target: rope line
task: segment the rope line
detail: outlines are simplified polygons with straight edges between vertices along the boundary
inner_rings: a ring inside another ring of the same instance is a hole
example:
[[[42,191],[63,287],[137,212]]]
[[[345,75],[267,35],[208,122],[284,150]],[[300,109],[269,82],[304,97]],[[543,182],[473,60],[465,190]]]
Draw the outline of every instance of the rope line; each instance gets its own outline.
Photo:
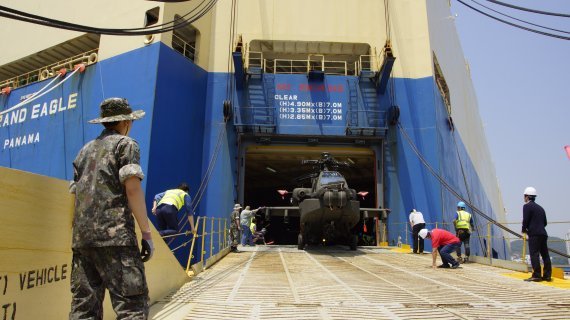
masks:
[[[570,37],[549,33],[533,29],[516,24],[499,18],[492,15],[484,12],[468,4],[461,0],[455,0],[457,1],[463,5],[477,12],[490,18],[509,25],[520,29],[539,34],[546,36],[560,39],[565,40],[570,40]]]
[[[472,198],[471,194],[467,180],[466,174],[464,168],[463,162],[459,152],[459,148],[456,137],[456,132],[455,129],[452,133],[452,139],[453,139],[457,155],[460,165],[464,183],[469,201],[470,203]],[[482,252],[486,252],[486,248],[483,244],[482,240],[478,236],[479,243],[482,250]],[[474,223],[476,230],[478,234],[482,234],[480,232],[479,226],[477,223],[476,219],[474,219]]]
[[[556,29],[544,26],[530,22],[520,19],[514,17],[503,13],[497,10],[495,10],[478,2],[474,0],[470,0],[473,2],[477,4],[482,7],[501,15],[527,24],[542,28],[553,31],[570,34],[570,32],[558,29]]]
[[[197,192],[190,206],[192,208],[191,212],[194,213],[199,204],[208,184],[220,149],[222,139],[225,135],[225,123],[218,135],[218,140],[216,145],[215,150],[209,162],[208,167],[199,187]],[[188,212],[186,212],[182,218],[179,223],[179,232],[181,232],[188,223]]]
[[[554,12],[549,12],[532,9],[524,7],[522,7],[510,4],[495,0],[486,0],[486,1],[500,5],[523,11],[525,11],[539,14],[556,16],[561,17],[570,17],[570,14],[566,14]]]
[[[232,67],[232,57],[233,47],[235,39],[235,35],[236,27],[235,28],[236,20],[236,0],[232,0],[231,7],[230,28],[229,35],[230,33],[229,39],[228,52],[227,71],[228,73],[227,78],[226,91],[227,101],[232,99],[233,92],[232,88],[233,84],[231,73]]]
[[[54,82],[60,78],[61,74],[57,74],[59,75],[55,77],[51,81],[39,90],[23,101],[8,109],[0,112],[0,115],[2,115],[12,111],[34,100],[35,100],[36,96],[39,94]]]
[[[168,32],[180,28],[184,27],[188,24],[198,20],[211,10],[218,0],[209,0],[209,2],[194,15],[186,19],[179,18],[164,24],[157,26],[140,28],[120,29],[99,28],[76,24],[32,14],[10,8],[4,6],[0,6],[0,16],[12,19],[46,26],[56,28],[81,32],[100,34],[124,36],[145,35]],[[203,0],[200,4],[184,16],[188,15],[204,4],[205,0]],[[172,26],[164,27],[164,26],[172,23]],[[182,19],[182,22],[175,22]]]
[[[389,4],[389,0],[384,0],[384,10],[386,29],[387,42],[391,42],[391,30],[390,21]]]
[[[402,126],[400,122],[398,122],[398,127],[403,136],[406,140],[420,161],[441,184],[443,186],[452,194],[472,208],[474,213],[476,213],[487,220],[491,223],[509,233],[519,238],[523,236],[498,222],[483,212],[466,199],[465,199],[458,193],[434,170],[421,153],[417,148]],[[551,248],[547,249],[552,252],[567,258],[570,258],[570,255]]]

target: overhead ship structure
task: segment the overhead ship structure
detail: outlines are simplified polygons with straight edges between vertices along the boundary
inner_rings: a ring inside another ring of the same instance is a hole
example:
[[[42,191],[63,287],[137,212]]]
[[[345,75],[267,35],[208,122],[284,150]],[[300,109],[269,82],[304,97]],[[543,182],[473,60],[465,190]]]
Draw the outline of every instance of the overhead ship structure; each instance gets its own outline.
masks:
[[[458,201],[468,202],[468,211],[484,212],[486,217],[476,214],[471,247],[474,255],[504,258],[510,255],[502,230],[488,220],[504,221],[503,206],[479,113],[467,63],[463,56],[448,1],[378,1],[320,0],[256,1],[250,0],[165,3],[132,1],[118,3],[106,0],[80,8],[73,17],[75,23],[109,27],[147,27],[196,16],[197,20],[179,25],[175,30],[144,36],[119,36],[58,30],[4,19],[7,31],[2,41],[14,45],[0,59],[0,165],[64,180],[72,179],[72,160],[83,145],[98,135],[103,127],[86,123],[99,115],[99,104],[105,97],[126,97],[135,109],[143,109],[147,116],[135,122],[131,134],[140,144],[146,199],[149,209],[155,194],[188,181],[196,216],[227,219],[235,203],[257,207],[280,208],[291,206],[290,198],[277,192],[306,186],[296,178],[306,174],[300,161],[316,159],[324,152],[352,165],[341,172],[351,188],[365,196],[359,198],[361,208],[390,209],[364,214],[358,227],[359,244],[410,242],[407,217],[412,208],[422,212],[429,228],[437,226],[451,231]],[[260,216],[275,244],[293,244],[297,239],[299,219],[283,208]],[[48,8],[14,1],[5,5],[63,20],[72,19],[64,13],[70,4],[57,0]],[[191,237],[188,233],[166,241],[183,267],[191,256],[186,245]],[[205,237],[213,251],[195,245],[194,255],[204,251],[206,260],[224,249],[219,236]],[[189,230],[185,218],[180,216],[180,233]]]

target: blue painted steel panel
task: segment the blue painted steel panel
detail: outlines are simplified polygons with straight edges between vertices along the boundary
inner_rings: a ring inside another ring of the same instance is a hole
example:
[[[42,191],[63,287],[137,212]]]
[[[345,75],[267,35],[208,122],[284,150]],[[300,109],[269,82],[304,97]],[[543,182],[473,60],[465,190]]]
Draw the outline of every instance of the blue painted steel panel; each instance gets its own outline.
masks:
[[[238,139],[232,126],[223,122],[223,101],[227,98],[229,75],[225,73],[208,73],[163,44],[157,43],[152,45],[102,61],[88,68],[85,73],[74,77],[60,87],[23,108],[0,119],[0,165],[65,179],[72,178],[71,162],[84,143],[96,137],[102,129],[100,125],[90,125],[85,122],[98,116],[98,106],[103,97],[124,96],[136,107],[146,111],[148,116],[136,122],[131,135],[140,142],[143,169],[147,174],[145,181],[149,209],[155,194],[186,180],[191,186],[191,195],[200,203],[196,212],[202,216],[227,218],[236,199]],[[249,84],[257,85],[235,93],[233,99],[238,123],[252,117],[272,116],[277,134],[329,135],[336,136],[345,135],[350,107],[360,111],[376,108],[383,111],[391,105],[388,96],[375,94],[367,84],[359,83],[356,77],[328,76],[321,82],[310,81],[305,75],[279,75],[262,75]],[[494,216],[478,177],[458,134],[448,129],[446,112],[432,77],[420,79],[394,79],[396,103],[401,109],[400,121],[403,127],[432,167],[459,193],[489,215]],[[385,151],[385,174],[386,206],[392,209],[389,219],[389,240],[396,242],[398,235],[406,236],[408,210],[415,208],[423,212],[428,223],[452,223],[457,200],[427,170],[395,127],[391,127],[386,138]],[[14,90],[10,96],[0,98],[3,111],[19,102],[22,96],[38,91],[47,81]],[[218,252],[220,235],[205,239],[207,244],[212,240],[213,250],[206,249],[206,259]],[[246,108],[267,106],[273,113],[254,113]],[[182,249],[175,255],[183,265],[189,253]],[[476,218],[480,236],[486,232],[485,221]],[[505,242],[496,238],[492,247],[501,249]],[[482,252],[484,244],[472,244],[473,251]],[[172,243],[173,247],[188,240],[180,238]],[[358,116],[355,126],[364,126]],[[505,250],[497,250],[499,256],[505,256]]]
[[[207,92],[206,83],[208,73],[177,52],[161,43],[157,68],[157,75],[152,120],[148,167],[146,198],[150,209],[155,194],[174,188],[181,182],[186,182],[190,187],[190,195],[195,199],[200,184],[202,160],[201,156],[204,133],[204,106]],[[175,254],[182,265],[186,266],[189,246],[175,250]],[[192,239],[188,235],[168,239],[172,248],[176,248]],[[178,215],[182,231],[189,230],[187,216]],[[149,214],[151,221],[156,224],[155,216]],[[197,211],[201,216],[205,212]],[[197,253],[201,249],[196,247]]]
[[[420,79],[395,79],[396,103],[401,109],[400,121],[403,128],[429,164],[453,189],[492,218],[496,216],[488,200],[478,176],[458,133],[451,130],[448,124],[445,106],[432,77]],[[446,189],[439,182],[420,161],[418,157],[413,151],[405,138],[396,126],[391,126],[386,143],[386,206],[392,209],[388,222],[389,242],[396,244],[400,235],[404,243],[411,243],[411,233],[407,219],[410,210],[414,208],[423,213],[429,229],[435,227],[435,223],[441,228],[454,232],[452,221],[455,219],[457,198]],[[475,226],[472,236],[471,247],[473,254],[482,255],[486,252],[486,220],[474,214]],[[493,240],[494,255],[504,258],[508,255],[503,239],[498,238]],[[426,241],[427,250],[431,250],[431,241]],[[493,234],[499,234],[498,227],[493,227]]]
[[[150,46],[102,61],[87,68],[83,74],[76,74],[60,86],[34,101],[3,116],[0,129],[0,165],[63,179],[72,179],[72,162],[82,145],[97,136],[102,129],[102,125],[90,125],[86,121],[98,117],[99,103],[106,97],[117,96],[126,97],[135,108],[145,110],[148,115],[136,123],[131,135],[140,143],[142,153],[141,163],[146,173],[148,148],[150,135],[149,128],[152,114],[158,46]],[[51,79],[13,90],[9,96],[1,101],[3,110],[7,110],[21,101],[24,97],[37,91],[48,83]],[[27,137],[25,145],[21,142]]]

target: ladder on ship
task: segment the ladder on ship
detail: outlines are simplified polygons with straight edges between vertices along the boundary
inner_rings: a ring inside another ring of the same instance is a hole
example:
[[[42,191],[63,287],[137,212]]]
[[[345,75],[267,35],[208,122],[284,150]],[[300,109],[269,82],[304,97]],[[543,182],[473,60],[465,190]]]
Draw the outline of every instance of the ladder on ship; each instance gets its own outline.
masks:
[[[369,76],[363,76],[347,79],[349,94],[347,116],[347,127],[346,131],[347,135],[378,136],[385,136],[387,129],[386,112],[380,109],[376,86],[372,80],[373,74]]]
[[[245,114],[242,117],[242,125],[246,131],[251,131],[255,133],[274,133],[275,129],[275,116],[274,97],[275,93],[274,82],[274,75],[259,73],[261,74],[250,74],[246,84],[247,90],[247,107],[241,108]]]

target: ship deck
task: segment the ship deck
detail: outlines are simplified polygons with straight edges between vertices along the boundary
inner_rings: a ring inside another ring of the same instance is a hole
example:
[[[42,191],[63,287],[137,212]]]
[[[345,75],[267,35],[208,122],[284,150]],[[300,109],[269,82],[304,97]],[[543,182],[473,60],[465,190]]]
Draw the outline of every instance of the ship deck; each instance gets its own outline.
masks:
[[[474,263],[464,264],[460,269],[431,269],[431,254],[417,255],[401,253],[394,250],[371,247],[360,248],[356,251],[350,251],[342,247],[320,248],[299,251],[293,246],[259,246],[243,248],[241,253],[231,253],[210,268],[196,276],[176,292],[156,302],[151,309],[151,319],[398,319],[567,319],[570,312],[570,280],[556,279],[552,282],[530,283],[522,281],[528,274]]]

